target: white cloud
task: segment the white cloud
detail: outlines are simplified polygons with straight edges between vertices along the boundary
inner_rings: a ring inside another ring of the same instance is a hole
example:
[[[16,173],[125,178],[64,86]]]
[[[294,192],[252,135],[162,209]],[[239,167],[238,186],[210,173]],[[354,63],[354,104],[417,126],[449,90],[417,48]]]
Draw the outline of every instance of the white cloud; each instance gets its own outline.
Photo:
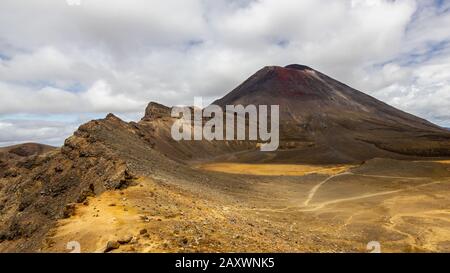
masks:
[[[435,60],[431,60],[420,65],[402,69],[394,65],[387,65],[384,67],[391,66],[397,67],[400,72],[391,71],[390,75],[399,76],[386,87],[374,92],[375,96],[399,108],[423,117],[427,117],[432,120],[444,126],[450,127],[450,55],[449,57]],[[390,77],[386,74],[386,78]]]
[[[132,111],[140,107],[143,107],[143,103],[135,100],[127,96],[123,93],[113,94],[111,86],[106,82],[102,80],[95,82],[93,86],[85,92],[80,95],[82,100],[81,105],[91,105],[91,108],[97,111],[101,111],[105,112],[111,109],[115,109],[116,111],[127,112]]]
[[[0,123],[0,146],[6,146],[18,143],[31,142],[37,142],[52,145],[61,145],[61,140],[72,134],[72,132],[76,129],[76,125],[59,122],[54,122],[35,120],[10,120],[6,122],[2,121]]]
[[[106,112],[110,111],[123,112],[136,112],[137,109],[145,107],[146,102],[136,100],[127,96],[123,93],[113,93],[111,86],[103,80],[99,80],[92,85],[88,90],[76,93],[52,87],[46,87],[36,90],[7,84],[0,82],[0,96],[2,99],[0,102],[0,114],[15,113],[71,113],[94,112]]]

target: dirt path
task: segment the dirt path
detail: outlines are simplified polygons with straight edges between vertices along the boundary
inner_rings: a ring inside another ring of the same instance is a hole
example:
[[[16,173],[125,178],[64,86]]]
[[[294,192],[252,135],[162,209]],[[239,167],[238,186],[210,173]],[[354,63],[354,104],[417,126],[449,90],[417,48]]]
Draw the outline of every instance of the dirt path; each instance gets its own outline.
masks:
[[[427,211],[422,211],[414,213],[399,213],[394,215],[390,218],[388,223],[384,225],[384,228],[391,231],[405,236],[404,242],[414,248],[419,249],[424,249],[424,246],[420,244],[417,236],[412,233],[406,232],[399,229],[398,226],[405,224],[404,217],[410,217],[428,219],[434,219],[446,222],[450,222],[450,217],[438,216],[444,214],[450,216],[450,210],[429,210]],[[450,232],[448,229],[442,230],[434,228],[434,229],[430,237],[430,228],[427,233],[421,234],[427,237],[425,248],[433,244],[428,242],[433,242],[434,233],[438,232],[437,233],[439,238],[444,240],[450,238]]]
[[[313,198],[316,193],[321,186],[327,182],[335,178],[340,176],[352,174],[349,172],[345,172],[339,174],[333,175],[327,178],[319,183],[311,189],[306,200],[303,202],[304,206],[308,206],[310,202]]]
[[[336,199],[324,202],[314,205],[313,204],[313,208],[309,209],[303,209],[300,211],[316,211],[323,208],[323,207],[334,204],[344,202],[351,201],[368,198],[385,195],[391,194],[399,192],[404,191],[404,188],[399,190],[386,191],[382,192],[365,194],[360,195],[352,197]]]
[[[439,184],[450,181],[437,181],[409,187],[402,189],[388,191],[384,191],[375,193],[368,193],[346,198],[340,198],[320,203],[309,205],[310,202],[319,188],[325,183],[338,176],[346,174],[347,175],[351,175],[352,173],[347,172],[336,175],[331,176],[321,182],[312,188],[307,198],[304,203],[304,207],[288,207],[277,209],[270,209],[254,208],[249,210],[265,211],[274,212],[280,212],[285,211],[289,209],[294,209],[300,212],[311,212],[319,210],[329,205],[345,202],[352,201],[391,194],[405,191],[435,184]]]
[[[399,189],[401,190],[384,191],[384,192],[365,194],[360,195],[352,197],[336,199],[320,203],[311,205],[308,204],[303,207],[288,207],[277,209],[265,209],[259,208],[249,209],[251,210],[277,212],[285,211],[289,209],[295,209],[296,211],[303,212],[311,212],[319,210],[325,207],[326,206],[338,203],[357,200],[362,199],[379,196],[386,195],[403,191],[406,189]],[[327,182],[325,181],[324,181],[320,183]],[[316,185],[315,187],[319,186],[320,185]]]
[[[375,175],[361,174],[351,173],[351,174],[359,176],[368,177],[380,178],[397,179],[403,179],[420,180],[428,178],[426,177],[409,177],[395,176],[391,176]]]
[[[386,178],[395,179],[403,179],[420,180],[425,178],[417,177],[407,177],[393,176],[371,175],[361,174],[357,174],[350,172],[345,172],[339,174],[333,175],[327,178],[319,183],[311,189],[306,200],[305,200],[303,204],[306,208],[314,197],[319,188],[324,184],[337,177],[345,175],[354,175],[366,177]],[[389,191],[373,194],[366,194],[355,197],[345,198],[341,199],[337,199],[333,201],[330,201],[322,203],[322,207],[328,204],[332,204],[336,201],[342,200],[347,201],[355,200],[354,198],[358,199],[371,197],[374,196],[383,195],[397,192],[403,190],[396,190],[394,191]]]
[[[401,192],[412,189],[414,189],[431,185],[435,184],[439,184],[445,182],[449,182],[447,181],[437,181],[414,186],[408,187],[404,189],[401,189],[389,191],[385,191],[376,193],[368,193],[346,198],[341,198],[328,201],[313,205],[314,207],[310,209],[302,209],[299,211],[315,211],[321,209],[326,206],[333,204],[344,202],[351,201],[368,198],[385,195]]]

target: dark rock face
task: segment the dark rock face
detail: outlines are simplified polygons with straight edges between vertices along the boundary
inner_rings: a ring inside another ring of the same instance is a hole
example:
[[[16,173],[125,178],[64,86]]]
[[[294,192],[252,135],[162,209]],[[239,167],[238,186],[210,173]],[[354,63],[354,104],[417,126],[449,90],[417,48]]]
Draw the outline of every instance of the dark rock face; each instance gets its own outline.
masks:
[[[171,115],[171,108],[155,102],[150,102],[146,108],[145,113],[145,114],[142,120],[147,120],[147,121],[165,117],[170,117]]]

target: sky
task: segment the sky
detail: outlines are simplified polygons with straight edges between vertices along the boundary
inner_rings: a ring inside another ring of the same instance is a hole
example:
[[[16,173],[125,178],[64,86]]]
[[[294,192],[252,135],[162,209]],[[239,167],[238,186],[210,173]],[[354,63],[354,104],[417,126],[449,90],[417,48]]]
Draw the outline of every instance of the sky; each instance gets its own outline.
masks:
[[[92,119],[101,118],[111,112],[125,120],[140,120],[148,102],[154,101],[168,105],[192,105],[194,96],[202,96],[207,103],[223,96],[259,69],[268,65],[304,64],[309,66],[398,108],[427,119],[441,126],[450,127],[450,0],[240,0],[163,0],[0,0],[0,147],[23,142],[37,142],[59,146],[81,124]]]

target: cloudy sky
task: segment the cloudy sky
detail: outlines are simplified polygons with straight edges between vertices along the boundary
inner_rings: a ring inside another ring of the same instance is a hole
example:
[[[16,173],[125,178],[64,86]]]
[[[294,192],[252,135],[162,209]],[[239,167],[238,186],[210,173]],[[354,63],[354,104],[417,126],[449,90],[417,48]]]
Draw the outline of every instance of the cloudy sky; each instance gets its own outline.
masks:
[[[207,102],[222,96],[263,66],[297,63],[308,65],[339,80],[401,109],[425,118],[442,126],[450,127],[450,0],[241,0],[163,0],[0,0],[0,146],[29,141],[59,145],[82,123],[112,111],[125,120],[136,120],[140,118],[148,101],[157,101],[168,105],[193,104],[193,96],[203,96]]]

